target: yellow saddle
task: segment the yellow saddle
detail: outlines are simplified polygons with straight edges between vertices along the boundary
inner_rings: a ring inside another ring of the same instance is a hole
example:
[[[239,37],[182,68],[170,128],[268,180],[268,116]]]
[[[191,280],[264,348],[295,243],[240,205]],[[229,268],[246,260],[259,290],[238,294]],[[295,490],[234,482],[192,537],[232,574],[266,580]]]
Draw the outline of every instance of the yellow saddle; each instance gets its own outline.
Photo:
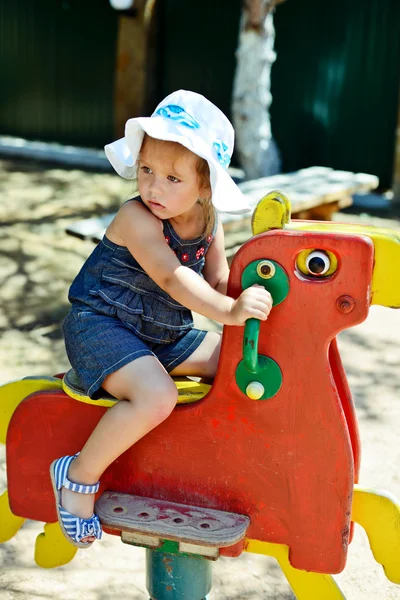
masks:
[[[64,376],[62,380],[62,388],[67,395],[79,401],[100,406],[110,407],[114,405],[118,400],[103,390],[101,390],[101,394],[95,399],[90,398],[81,387],[76,372],[71,368]],[[192,403],[200,400],[207,394],[211,387],[211,385],[199,382],[186,377],[172,377],[175,383],[178,391],[178,404],[183,404]]]

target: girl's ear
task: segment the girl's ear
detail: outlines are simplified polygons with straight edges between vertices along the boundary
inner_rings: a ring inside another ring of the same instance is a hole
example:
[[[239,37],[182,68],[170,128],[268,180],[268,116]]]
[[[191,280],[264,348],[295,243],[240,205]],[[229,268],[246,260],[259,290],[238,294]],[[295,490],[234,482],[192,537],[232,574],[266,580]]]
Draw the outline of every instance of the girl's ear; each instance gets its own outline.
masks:
[[[205,185],[202,185],[199,191],[200,191],[200,198],[205,199],[211,199],[212,192],[210,183]]]

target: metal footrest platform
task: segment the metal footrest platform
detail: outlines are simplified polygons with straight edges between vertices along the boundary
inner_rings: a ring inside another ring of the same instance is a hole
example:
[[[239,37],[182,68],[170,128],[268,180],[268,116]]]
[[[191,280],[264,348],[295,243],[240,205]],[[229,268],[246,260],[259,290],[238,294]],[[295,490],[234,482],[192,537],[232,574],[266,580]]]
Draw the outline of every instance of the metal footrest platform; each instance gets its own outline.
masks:
[[[231,546],[241,541],[244,537],[250,523],[249,517],[234,513],[192,506],[127,494],[107,491],[97,501],[95,510],[104,526],[121,532],[122,541],[152,548],[157,548],[163,545],[164,539],[179,542],[179,551],[207,556],[211,558],[219,556],[219,548]]]

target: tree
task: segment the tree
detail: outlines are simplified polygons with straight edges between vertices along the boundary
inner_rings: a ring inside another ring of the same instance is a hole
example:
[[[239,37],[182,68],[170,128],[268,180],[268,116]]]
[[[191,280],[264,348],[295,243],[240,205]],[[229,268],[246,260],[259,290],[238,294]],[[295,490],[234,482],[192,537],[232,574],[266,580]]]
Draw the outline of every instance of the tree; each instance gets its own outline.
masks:
[[[271,74],[271,69],[276,57],[274,46],[275,33],[273,21],[273,13],[275,6],[285,0],[243,0],[243,4],[239,35],[239,42],[237,52],[237,64],[234,82],[232,112],[236,135],[236,149],[239,161],[244,170],[247,179],[251,179],[271,175],[280,171],[280,163],[279,152],[275,142],[272,137],[269,110],[272,99],[270,88]]]

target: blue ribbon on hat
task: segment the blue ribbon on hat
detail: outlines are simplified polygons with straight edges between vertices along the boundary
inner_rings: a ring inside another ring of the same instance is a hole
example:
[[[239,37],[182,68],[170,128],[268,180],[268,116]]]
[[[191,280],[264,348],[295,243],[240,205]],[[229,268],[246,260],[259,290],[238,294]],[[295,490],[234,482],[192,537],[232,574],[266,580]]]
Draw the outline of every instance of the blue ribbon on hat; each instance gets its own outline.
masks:
[[[180,124],[189,128],[194,129],[199,129],[200,127],[199,123],[188,113],[181,107],[177,105],[166,105],[168,106],[163,106],[157,110],[155,114],[159,115],[166,118],[176,121]]]
[[[229,153],[228,152],[228,146],[222,141],[220,140],[216,140],[213,142],[213,146],[215,150],[217,157],[217,159],[224,169],[227,169],[230,163],[231,158]]]

